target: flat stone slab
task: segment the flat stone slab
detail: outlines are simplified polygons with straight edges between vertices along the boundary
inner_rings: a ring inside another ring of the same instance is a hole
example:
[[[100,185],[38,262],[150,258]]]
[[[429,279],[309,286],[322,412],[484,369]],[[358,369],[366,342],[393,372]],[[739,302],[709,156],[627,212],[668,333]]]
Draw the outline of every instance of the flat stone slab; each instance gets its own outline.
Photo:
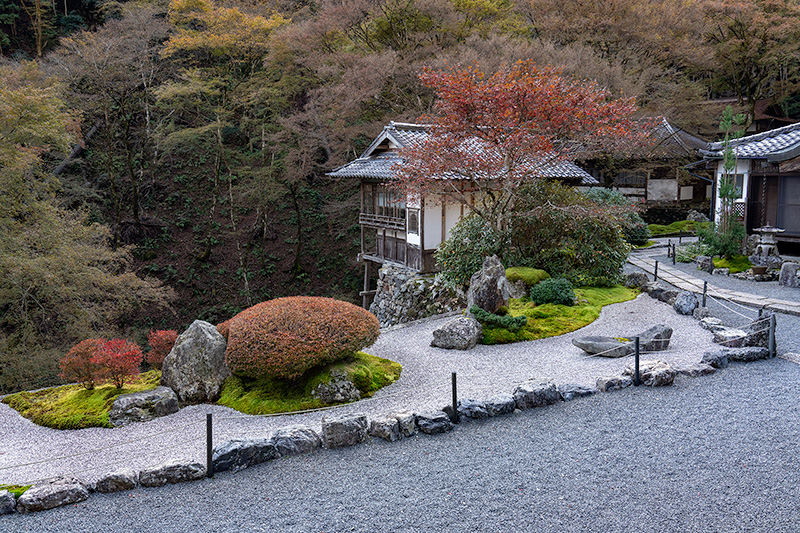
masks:
[[[310,453],[321,447],[322,442],[320,437],[311,427],[300,425],[296,425],[277,429],[271,434],[271,438],[280,456],[286,456]]]
[[[573,344],[588,354],[611,358],[618,358],[627,356],[634,353],[635,348],[632,342],[626,339],[603,336],[584,336],[571,339]]]
[[[96,492],[105,493],[110,493],[133,489],[137,486],[138,478],[138,474],[132,469],[126,468],[113,472],[102,477],[96,482],[95,487]]]
[[[174,460],[159,465],[141,470],[139,474],[139,479],[140,485],[147,487],[158,487],[170,484],[199,480],[206,476],[206,467],[198,462],[190,461]]]
[[[555,383],[549,380],[540,378],[533,378],[517,385],[513,392],[513,396],[518,409],[523,409],[541,407],[557,403],[563,400],[557,388]]]
[[[420,431],[428,435],[443,433],[452,430],[454,426],[447,414],[443,411],[431,411],[429,412],[418,413],[416,416],[416,423]]]
[[[484,401],[488,415],[491,417],[513,413],[516,408],[516,402],[512,394],[505,393],[501,393]]]
[[[558,389],[564,401],[570,401],[576,398],[589,396],[599,392],[597,388],[576,384],[563,384],[558,386]]]
[[[276,458],[280,456],[271,437],[264,439],[235,439],[224,443],[214,448],[212,458],[212,462],[215,472],[230,471],[238,471]]]

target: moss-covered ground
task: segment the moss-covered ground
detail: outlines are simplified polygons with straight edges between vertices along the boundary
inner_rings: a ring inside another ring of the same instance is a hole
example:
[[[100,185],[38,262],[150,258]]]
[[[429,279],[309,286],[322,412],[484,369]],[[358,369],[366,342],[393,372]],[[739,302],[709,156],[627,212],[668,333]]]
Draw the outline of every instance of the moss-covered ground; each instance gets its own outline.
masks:
[[[714,268],[729,268],[731,273],[736,273],[743,272],[749,269],[753,266],[749,259],[743,255],[736,255],[729,259],[725,258],[714,258]]]
[[[160,371],[153,370],[141,374],[127,382],[124,388],[118,389],[112,384],[100,385],[89,391],[80,385],[68,385],[31,392],[20,392],[6,396],[3,401],[22,415],[39,425],[56,429],[80,429],[90,427],[112,427],[109,421],[109,413],[114,401],[119,395],[152,389],[158,386],[161,375]]]
[[[330,381],[332,372],[345,372],[361,392],[362,398],[372,396],[377,390],[396,381],[400,376],[402,366],[398,363],[357,351],[351,358],[327,366],[311,369],[296,380],[265,379],[259,380],[249,380],[234,376],[225,381],[219,404],[229,407],[248,414],[266,414],[288,412],[324,407],[324,403],[311,395],[311,391],[320,383]]]
[[[652,235],[656,237],[675,236],[679,235],[682,231],[683,235],[694,234],[698,226],[706,226],[710,223],[697,223],[693,221],[681,220],[672,223],[668,225],[650,224],[648,226]]]
[[[18,499],[23,493],[31,487],[31,485],[4,485],[0,484],[0,491],[4,490],[8,490],[14,497]]]
[[[528,324],[515,333],[503,328],[484,327],[483,344],[500,344],[540,339],[565,334],[584,327],[598,318],[601,310],[606,305],[627,301],[635,298],[639,292],[618,285],[611,287],[582,287],[575,290],[578,303],[573,306],[551,304],[537,305],[525,298],[510,300],[509,314],[513,316],[528,316]]]

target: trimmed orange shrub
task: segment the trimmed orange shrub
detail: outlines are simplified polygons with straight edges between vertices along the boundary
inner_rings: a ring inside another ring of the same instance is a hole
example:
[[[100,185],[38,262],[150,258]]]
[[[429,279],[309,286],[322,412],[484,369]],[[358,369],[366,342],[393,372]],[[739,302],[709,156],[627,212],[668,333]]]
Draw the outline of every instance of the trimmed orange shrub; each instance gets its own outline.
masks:
[[[150,330],[148,337],[148,343],[151,348],[146,358],[147,363],[153,367],[160,370],[164,360],[175,344],[178,335],[176,330]]]
[[[245,310],[217,327],[228,340],[226,360],[232,372],[240,376],[258,379],[263,378],[296,378],[312,367],[340,360],[373,343],[379,335],[379,324],[375,316],[367,311],[350,303],[322,297],[286,297],[263,302]]]
[[[105,340],[101,339],[88,339],[79,343],[70,349],[65,356],[61,358],[59,365],[62,371],[61,376],[65,381],[75,381],[81,383],[86,389],[90,390],[94,389],[95,383],[99,378],[100,366],[93,360],[97,355]]]

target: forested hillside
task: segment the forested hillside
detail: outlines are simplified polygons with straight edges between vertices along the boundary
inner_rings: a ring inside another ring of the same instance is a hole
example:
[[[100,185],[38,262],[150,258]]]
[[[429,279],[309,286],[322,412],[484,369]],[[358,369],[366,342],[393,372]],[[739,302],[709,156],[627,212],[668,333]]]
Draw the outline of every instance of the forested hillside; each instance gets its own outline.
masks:
[[[325,0],[314,2],[282,0],[165,0],[117,2],[98,0],[0,0],[0,177],[3,207],[0,219],[0,391],[45,384],[57,374],[55,354],[89,336],[121,334],[142,342],[151,327],[182,330],[195,317],[219,323],[243,308],[266,299],[293,294],[324,295],[358,302],[358,184],[330,180],[324,173],[357,156],[389,120],[414,121],[432,110],[432,94],[416,78],[422,67],[442,68],[476,63],[487,72],[523,58],[562,68],[565,74],[591,79],[619,94],[637,96],[642,116],[662,115],[691,132],[713,137],[725,97],[752,114],[756,100],[768,99],[787,116],[799,116],[800,11],[793,0]]]

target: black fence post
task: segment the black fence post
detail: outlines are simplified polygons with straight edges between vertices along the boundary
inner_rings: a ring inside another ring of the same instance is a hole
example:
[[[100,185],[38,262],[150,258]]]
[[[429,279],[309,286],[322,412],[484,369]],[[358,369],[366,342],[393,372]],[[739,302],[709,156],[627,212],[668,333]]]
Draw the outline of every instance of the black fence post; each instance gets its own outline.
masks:
[[[769,330],[769,338],[768,342],[769,350],[769,356],[772,358],[776,357],[776,317],[773,313],[770,317]]]
[[[674,244],[671,246],[673,247],[672,252],[672,264],[675,265],[676,263],[676,245]]]
[[[635,362],[634,383],[635,387],[640,385],[640,337],[635,337]]]
[[[672,247],[671,238],[669,241],[668,239],[667,255],[668,259],[670,256],[672,251]]]
[[[655,261],[654,274],[654,281],[657,281],[658,279],[658,266],[659,262],[657,261]]]
[[[452,423],[459,423],[458,401],[457,396],[457,381],[456,372],[452,372],[451,378],[452,382]]]
[[[206,456],[207,462],[207,477],[212,479],[214,475],[213,458],[213,437],[212,414],[208,412],[206,419],[206,444],[207,452]]]
[[[708,284],[707,281],[704,281],[703,288],[702,303],[702,307],[707,307],[707,288]]]
[[[682,229],[679,229],[679,241],[677,242],[682,243],[682,238],[683,234],[682,233]]]

